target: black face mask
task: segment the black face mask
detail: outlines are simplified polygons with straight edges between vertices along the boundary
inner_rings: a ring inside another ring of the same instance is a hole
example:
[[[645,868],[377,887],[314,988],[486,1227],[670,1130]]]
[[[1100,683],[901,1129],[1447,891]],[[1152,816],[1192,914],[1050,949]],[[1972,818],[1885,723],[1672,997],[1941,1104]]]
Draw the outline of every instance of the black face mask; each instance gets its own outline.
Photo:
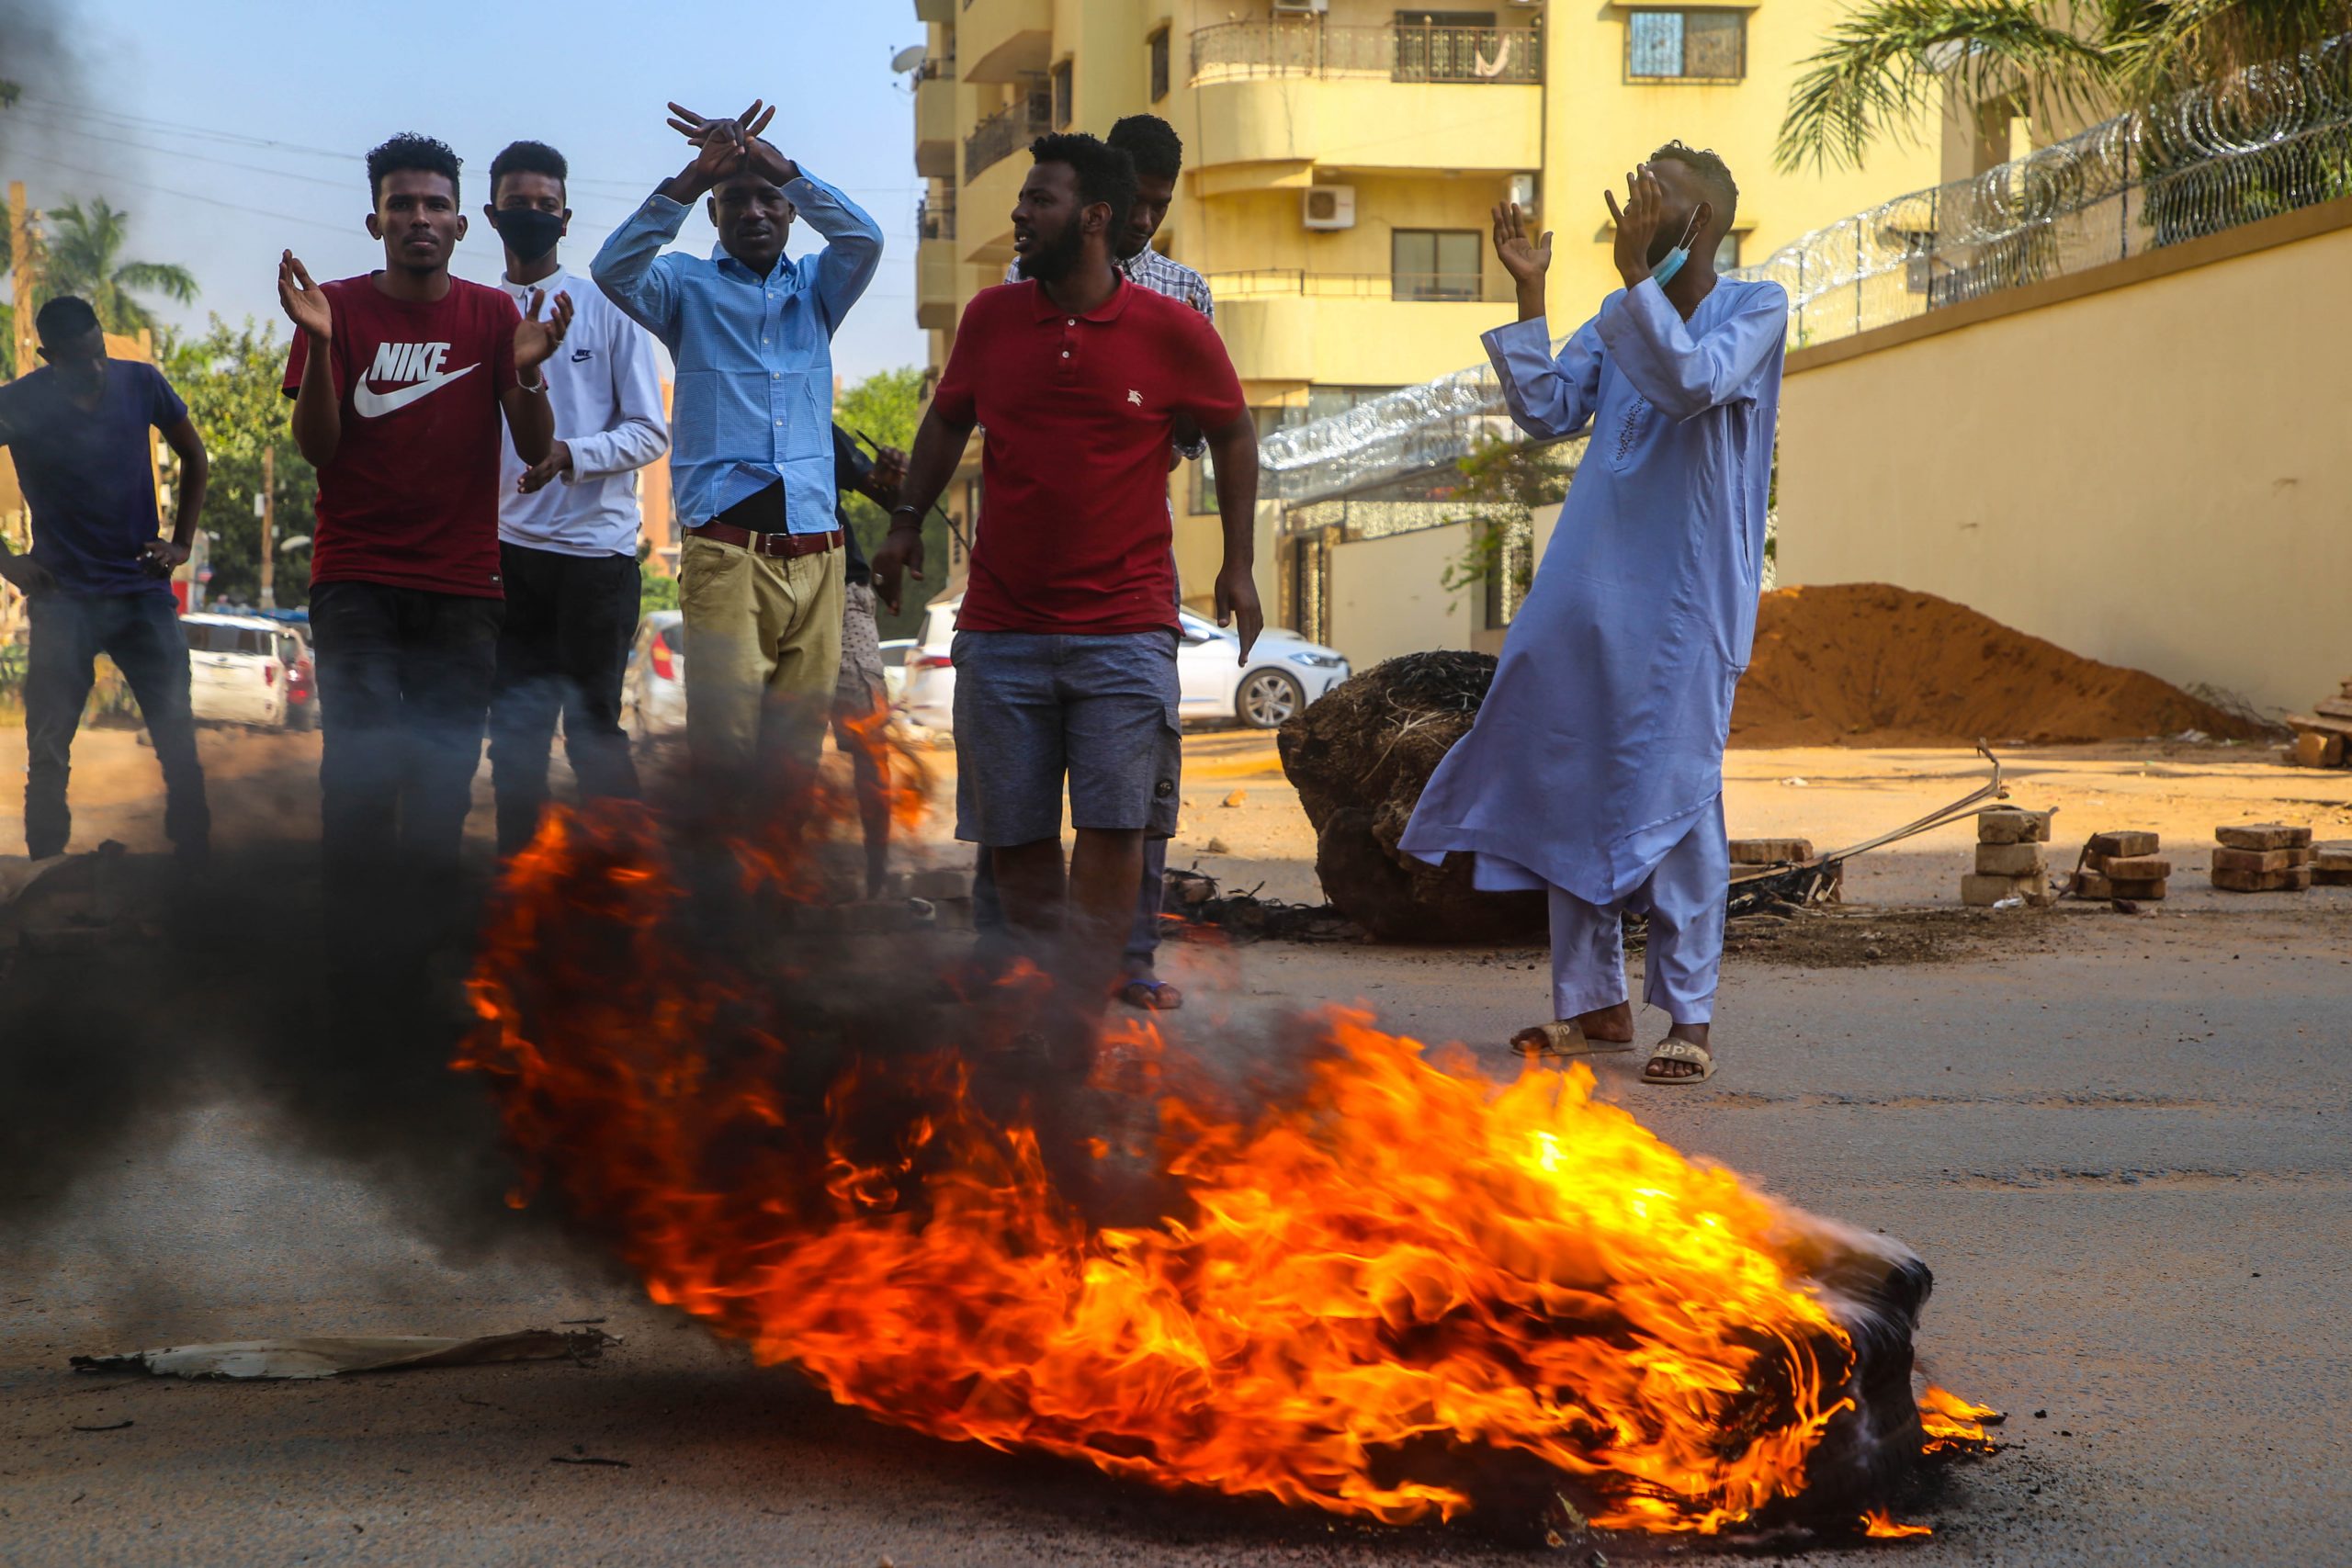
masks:
[[[554,248],[561,237],[564,221],[562,215],[532,209],[499,209],[492,213],[492,225],[516,258],[526,265],[537,261]]]

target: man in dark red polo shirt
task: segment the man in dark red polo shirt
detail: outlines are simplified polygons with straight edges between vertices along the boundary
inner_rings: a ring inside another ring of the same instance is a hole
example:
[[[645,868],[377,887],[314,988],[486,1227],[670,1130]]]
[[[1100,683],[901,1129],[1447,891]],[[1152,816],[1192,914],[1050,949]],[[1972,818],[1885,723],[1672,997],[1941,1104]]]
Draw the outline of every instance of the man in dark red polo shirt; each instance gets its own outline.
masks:
[[[951,478],[974,425],[984,425],[982,509],[955,644],[959,836],[989,848],[1009,926],[1032,940],[1064,933],[1063,976],[1091,1012],[1116,976],[1148,835],[1167,838],[1176,826],[1180,770],[1177,600],[1166,489],[1170,443],[1182,420],[1204,432],[1215,458],[1225,547],[1215,595],[1220,625],[1238,617],[1244,660],[1263,625],[1251,571],[1257,462],[1253,427],[1223,343],[1198,311],[1125,280],[1114,264],[1136,185],[1131,158],[1088,135],[1041,137],[1012,217],[1023,281],[982,291],[967,308],[940,384],[917,437],[889,536],[872,563],[880,597],[896,609],[903,570],[922,567],[921,521]],[[1065,875],[1059,805],[1066,779],[1077,840]]]

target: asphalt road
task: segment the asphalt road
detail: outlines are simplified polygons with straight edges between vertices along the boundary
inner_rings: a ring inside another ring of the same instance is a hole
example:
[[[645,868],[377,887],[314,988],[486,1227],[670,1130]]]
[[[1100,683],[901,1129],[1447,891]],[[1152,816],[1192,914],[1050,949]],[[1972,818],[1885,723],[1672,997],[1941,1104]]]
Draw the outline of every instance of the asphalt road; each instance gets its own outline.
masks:
[[[42,1235],[0,1236],[0,1562],[24,1568],[104,1563],[1472,1563],[1523,1560],[1461,1532],[1384,1530],[1215,1498],[1162,1496],[1067,1464],[930,1441],[868,1422],[641,1299],[628,1283],[532,1256],[460,1247],[348,1162],[288,1152],[266,1112],[226,1092],[135,1138],[48,1212]],[[1951,962],[1810,970],[1760,959],[1734,965],[1718,1023],[1724,1068],[1698,1090],[1649,1090],[1606,1064],[1603,1085],[1682,1148],[1719,1158],[1798,1204],[1906,1238],[1939,1276],[1920,1344],[1937,1380],[2012,1412],[1997,1456],[1957,1472],[1925,1541],[1883,1548],[1928,1563],[2312,1564],[2352,1562],[2352,918],[2248,904],[2239,913],[2018,916],[2007,940]],[[1541,1005],[1538,955],[1261,946],[1193,974],[1195,1004],[1174,1021],[1213,1050],[1255,1035],[1247,1021],[1303,998],[1364,998],[1396,1030],[1491,1045]],[[601,1363],[426,1371],[306,1383],[196,1384],[73,1375],[69,1354],[283,1333],[477,1333],[585,1318],[626,1337]]]

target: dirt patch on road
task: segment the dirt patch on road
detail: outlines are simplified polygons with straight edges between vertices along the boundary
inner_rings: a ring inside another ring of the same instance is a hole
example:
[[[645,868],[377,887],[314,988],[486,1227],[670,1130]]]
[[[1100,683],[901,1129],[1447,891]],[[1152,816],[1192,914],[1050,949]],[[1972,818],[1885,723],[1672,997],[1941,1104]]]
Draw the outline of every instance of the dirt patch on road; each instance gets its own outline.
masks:
[[[1992,951],[2050,951],[2064,936],[2068,917],[2058,913],[2029,910],[1990,911],[1973,909],[1864,909],[1849,908],[1783,919],[1758,917],[1733,921],[1726,931],[1726,956],[1805,968],[1845,968],[1951,962]]]

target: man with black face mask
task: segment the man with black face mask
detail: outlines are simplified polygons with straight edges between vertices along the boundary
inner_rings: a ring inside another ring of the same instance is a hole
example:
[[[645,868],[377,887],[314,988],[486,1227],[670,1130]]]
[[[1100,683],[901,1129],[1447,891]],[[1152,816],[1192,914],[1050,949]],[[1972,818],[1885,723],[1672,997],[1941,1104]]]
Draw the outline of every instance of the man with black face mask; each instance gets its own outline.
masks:
[[[567,164],[556,148],[526,140],[510,144],[492,161],[487,218],[504,243],[506,266],[502,287],[526,310],[534,292],[567,293],[577,304],[565,347],[545,367],[556,436],[547,457],[527,466],[507,446],[498,528],[506,600],[489,719],[500,853],[511,855],[531,841],[548,795],[548,753],[559,714],[581,798],[636,796],[639,784],[620,719],[624,675],[639,615],[639,510],[633,473],[662,457],[670,442],[653,340],[598,291],[563,268],[557,250],[568,229]]]

